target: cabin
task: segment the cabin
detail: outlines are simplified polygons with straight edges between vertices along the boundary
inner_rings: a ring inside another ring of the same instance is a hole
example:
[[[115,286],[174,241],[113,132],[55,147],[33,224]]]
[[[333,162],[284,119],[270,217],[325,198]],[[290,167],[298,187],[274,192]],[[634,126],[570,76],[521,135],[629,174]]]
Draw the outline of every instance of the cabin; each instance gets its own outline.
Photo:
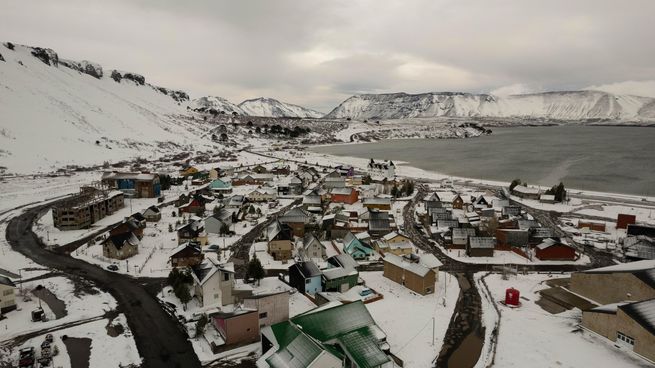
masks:
[[[391,211],[391,198],[383,197],[374,197],[372,198],[365,198],[362,202],[363,206],[368,209],[373,209],[383,211]]]
[[[546,261],[573,261],[577,259],[577,254],[575,248],[556,239],[552,238],[548,238],[535,246],[535,255],[539,260]]]
[[[305,226],[313,221],[313,215],[301,207],[296,207],[286,212],[283,216],[282,214],[278,219],[280,223],[288,225],[293,231],[293,236],[303,237],[305,233]]]
[[[517,185],[511,190],[511,194],[524,199],[539,200],[541,192],[539,188],[528,187],[521,185]]]
[[[275,220],[267,227],[266,235],[268,241],[267,248],[267,252],[272,256],[274,260],[286,261],[292,258],[293,246],[293,230],[287,225]]]
[[[496,245],[496,239],[493,237],[477,237],[473,236],[468,238],[466,252],[469,257],[493,257],[494,253],[494,249]]]
[[[347,188],[333,188],[330,193],[331,195],[331,201],[335,203],[339,203],[352,204],[356,203],[358,200],[358,193],[356,189],[352,188]]]
[[[206,245],[208,241],[207,233],[205,232],[205,228],[203,222],[198,220],[192,220],[192,221],[182,226],[177,229],[178,244],[182,244],[188,242],[194,242],[198,243],[202,246]]]
[[[442,265],[433,254],[424,254],[420,256],[415,254],[400,256],[389,253],[383,258],[384,265],[383,276],[397,283],[402,285],[419,294],[424,295],[435,293],[435,285],[438,278],[439,267]]]
[[[204,258],[204,254],[202,252],[201,247],[199,243],[192,242],[188,242],[178,246],[178,247],[173,250],[170,256],[170,260],[172,268],[179,267],[190,267],[195,266],[201,264]]]
[[[302,262],[296,262],[288,268],[289,278],[289,284],[297,289],[299,292],[307,294],[315,294],[318,292],[322,291],[321,278],[322,273],[316,264],[311,261],[304,261]]]
[[[107,258],[122,260],[129,258],[138,253],[139,239],[130,231],[108,236],[102,243],[103,249],[103,256]]]
[[[117,235],[125,233],[132,233],[139,239],[143,238],[143,231],[145,227],[134,219],[130,218],[126,218],[119,224],[114,226],[108,233],[112,236]]]
[[[215,312],[208,315],[210,321],[213,327],[217,330],[227,346],[239,346],[256,342],[260,340],[259,312],[255,309],[245,308],[239,308],[229,312]]]
[[[161,210],[156,206],[150,206],[150,207],[143,211],[143,215],[145,218],[147,222],[157,222],[161,220]]]

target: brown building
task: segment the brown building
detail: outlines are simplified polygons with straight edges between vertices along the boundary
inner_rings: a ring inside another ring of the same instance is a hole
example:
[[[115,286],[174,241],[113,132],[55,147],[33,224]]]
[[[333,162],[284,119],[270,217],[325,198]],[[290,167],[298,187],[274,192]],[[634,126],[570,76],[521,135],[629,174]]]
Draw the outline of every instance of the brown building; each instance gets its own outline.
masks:
[[[161,186],[159,176],[160,175],[152,173],[130,172],[104,172],[101,179],[102,183],[113,189],[121,191],[130,197],[143,198],[155,198],[161,196]]]
[[[634,215],[622,214],[618,214],[617,219],[616,228],[619,229],[627,229],[628,225],[637,223],[636,222],[636,216]]]
[[[267,252],[276,260],[287,260],[292,258],[292,252],[294,248],[293,241],[293,236],[292,229],[287,224],[282,224],[278,221],[273,221],[267,228],[267,241],[268,239]]]
[[[651,361],[655,361],[655,299],[650,299],[645,301],[630,303],[621,303],[601,306],[583,312],[582,319],[582,326],[615,342],[618,347],[638,354]]]
[[[438,278],[438,270],[441,264],[432,254],[425,254],[419,257],[413,254],[400,257],[390,253],[383,258],[384,263],[383,276],[406,287],[415,292],[424,295],[434,293],[435,289],[435,284]]]
[[[585,221],[581,220],[580,220],[577,227],[580,229],[587,228],[592,231],[605,232],[606,230],[606,226],[604,222]]]
[[[139,239],[131,232],[127,232],[115,235],[111,235],[103,241],[103,257],[121,260],[129,258],[138,253]]]
[[[110,235],[112,236],[130,232],[134,234],[139,239],[143,239],[143,231],[145,226],[142,227],[136,220],[129,218],[125,218],[123,222],[117,225],[110,230]]]
[[[289,319],[289,292],[285,291],[280,292],[260,294],[246,297],[243,301],[244,308],[255,309],[258,311],[259,324],[260,328],[264,326],[269,326]]]
[[[375,209],[383,211],[391,211],[391,198],[381,198],[375,197],[373,198],[365,198],[361,201],[364,207],[370,209]]]
[[[634,301],[640,301],[655,298],[655,260],[644,260],[623,264],[621,264],[574,273],[571,278],[571,291],[594,301],[600,304],[606,304],[622,302],[627,300]]]
[[[223,338],[226,345],[243,345],[253,343],[260,340],[259,331],[259,319],[257,310],[253,309],[241,309],[231,312],[222,312],[214,313],[209,315],[212,324]]]
[[[468,239],[466,250],[467,255],[471,257],[493,257],[494,251],[496,244],[496,239],[493,237],[481,237],[470,236]]]
[[[73,230],[87,228],[97,221],[107,216],[112,214],[119,209],[124,207],[124,196],[122,192],[116,191],[110,191],[93,187],[82,187],[79,194],[69,199],[60,202],[52,208],[52,213],[54,226],[60,230]]]
[[[178,246],[172,253],[170,257],[171,265],[173,267],[188,267],[195,266],[200,264],[204,258],[204,255],[201,250],[201,244],[192,242],[188,242]]]

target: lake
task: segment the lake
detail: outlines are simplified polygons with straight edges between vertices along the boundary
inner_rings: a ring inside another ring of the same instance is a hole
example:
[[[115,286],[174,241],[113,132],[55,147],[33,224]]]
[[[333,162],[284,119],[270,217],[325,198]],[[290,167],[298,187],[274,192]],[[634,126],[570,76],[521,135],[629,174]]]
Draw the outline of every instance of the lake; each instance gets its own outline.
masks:
[[[380,142],[316,147],[311,150],[332,155],[405,161],[408,165],[453,176],[502,181],[508,182],[517,177],[531,184],[551,186],[562,181],[566,187],[585,190],[655,196],[655,128],[639,127],[561,126],[543,127],[494,128],[491,135],[466,139],[415,139],[389,140]]]

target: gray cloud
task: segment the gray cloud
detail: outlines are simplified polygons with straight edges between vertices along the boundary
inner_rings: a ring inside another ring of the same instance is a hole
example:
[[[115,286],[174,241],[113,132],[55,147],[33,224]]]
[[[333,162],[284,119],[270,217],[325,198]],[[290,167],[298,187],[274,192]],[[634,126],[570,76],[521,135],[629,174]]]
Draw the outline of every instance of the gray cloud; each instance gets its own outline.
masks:
[[[630,94],[635,82],[655,80],[655,48],[649,46],[655,27],[651,19],[655,11],[655,2],[649,0],[616,2],[607,0],[551,1],[451,1],[447,0],[383,1],[290,1],[204,1],[184,2],[169,0],[130,1],[124,0],[102,2],[74,0],[46,1],[24,0],[4,2],[0,6],[0,35],[10,41],[54,48],[63,58],[95,60],[108,67],[140,72],[154,83],[187,90],[195,97],[208,94],[223,96],[237,102],[262,95],[327,111],[352,93],[405,91],[410,92],[454,90],[475,92],[510,91],[520,87],[532,90],[573,89],[619,85]],[[641,84],[631,93],[644,94],[649,92]]]

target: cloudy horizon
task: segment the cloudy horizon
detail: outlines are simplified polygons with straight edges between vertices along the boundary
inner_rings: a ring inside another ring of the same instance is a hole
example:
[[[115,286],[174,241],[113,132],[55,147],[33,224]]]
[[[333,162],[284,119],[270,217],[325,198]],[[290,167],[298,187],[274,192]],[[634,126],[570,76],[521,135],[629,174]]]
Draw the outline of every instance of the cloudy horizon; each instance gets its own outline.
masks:
[[[133,1],[91,2],[78,0],[46,1],[5,1],[0,7],[0,33],[4,41],[51,48],[62,58],[95,61],[108,68],[142,73],[150,83],[187,91],[193,98],[208,95],[224,97],[235,103],[263,96],[327,112],[353,94],[366,93],[453,91],[506,94],[559,90],[597,89],[615,93],[655,96],[655,49],[647,46],[655,29],[651,19],[655,9],[655,2],[645,0],[621,2],[620,9],[615,1],[524,1],[472,2],[419,0],[415,1],[248,1],[230,2],[202,1],[185,4],[175,1]]]

